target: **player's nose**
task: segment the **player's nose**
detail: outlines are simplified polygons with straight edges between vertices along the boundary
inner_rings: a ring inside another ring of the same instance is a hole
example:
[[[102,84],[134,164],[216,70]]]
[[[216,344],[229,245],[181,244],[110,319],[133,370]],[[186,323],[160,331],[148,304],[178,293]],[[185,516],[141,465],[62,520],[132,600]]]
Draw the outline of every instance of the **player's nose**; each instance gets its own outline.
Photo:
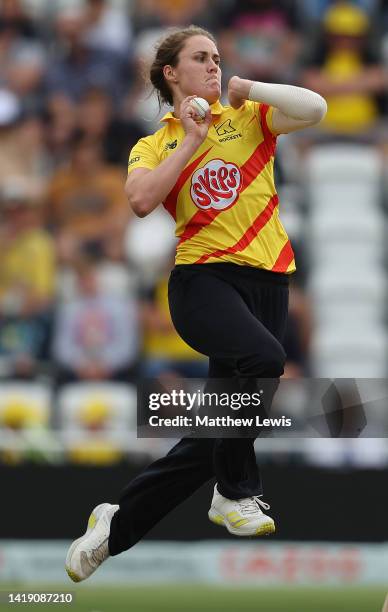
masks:
[[[211,58],[209,61],[208,67],[208,71],[211,72],[217,72],[218,66],[218,64]]]

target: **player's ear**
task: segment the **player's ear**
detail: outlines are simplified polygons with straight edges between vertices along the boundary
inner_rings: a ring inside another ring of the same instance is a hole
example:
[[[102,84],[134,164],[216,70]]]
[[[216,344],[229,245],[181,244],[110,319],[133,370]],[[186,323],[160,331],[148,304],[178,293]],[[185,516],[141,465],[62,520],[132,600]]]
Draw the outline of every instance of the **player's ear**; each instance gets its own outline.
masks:
[[[177,81],[175,70],[171,65],[165,65],[163,68],[163,74],[166,81],[176,83]]]

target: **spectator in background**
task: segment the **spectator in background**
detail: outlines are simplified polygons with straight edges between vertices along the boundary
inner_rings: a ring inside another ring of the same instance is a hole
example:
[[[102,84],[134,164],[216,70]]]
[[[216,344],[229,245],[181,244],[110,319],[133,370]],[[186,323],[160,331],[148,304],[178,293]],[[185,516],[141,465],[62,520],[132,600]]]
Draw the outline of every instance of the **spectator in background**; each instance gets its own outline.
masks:
[[[195,3],[190,0],[135,0],[132,15],[135,29],[138,34],[156,28],[160,29],[160,36],[166,27],[188,25],[192,22],[202,26],[209,25],[213,18],[216,17],[218,21],[221,16],[216,4],[215,0],[198,0]]]
[[[197,0],[195,3],[190,0],[156,0],[154,3],[154,10],[161,24],[165,26],[177,26],[188,25],[193,22],[199,23],[204,26],[208,24],[208,12],[210,12],[209,2],[205,0]]]
[[[26,8],[26,3],[21,0],[1,0],[0,7],[0,24],[6,24],[13,27],[22,37],[28,39],[37,37],[36,25],[27,13]]]
[[[378,24],[382,39],[382,48],[383,58],[385,69],[388,65],[388,0],[380,0],[379,5],[379,9],[377,13]]]
[[[128,156],[128,152],[137,141],[142,137],[143,133],[138,122],[133,119],[124,120],[114,114],[114,110],[111,98],[104,90],[97,88],[92,88],[86,91],[80,102],[78,109],[78,120],[79,128],[89,137],[97,140],[103,143],[103,151],[106,162],[114,164],[123,165],[127,170]]]
[[[50,330],[50,317],[54,299],[55,281],[55,250],[51,238],[41,226],[41,219],[38,202],[32,198],[31,186],[20,177],[15,177],[3,185],[1,192],[1,208],[0,237],[1,248],[0,261],[0,349],[1,361],[5,374],[17,377],[29,378],[37,373],[39,359],[44,357]]]
[[[226,28],[220,37],[224,68],[223,72],[227,71],[226,77],[238,74],[243,78],[276,83],[291,82],[295,80],[295,71],[301,44],[297,29],[299,25],[298,16],[295,4],[284,0],[277,1],[271,0],[234,0],[231,9],[221,18]]]
[[[46,221],[52,228],[57,241],[59,257],[62,262],[73,262],[79,253],[86,250],[96,255],[110,259],[119,260],[123,258],[124,236],[129,218],[129,210],[123,188],[124,172],[117,167],[106,164],[103,159],[102,143],[91,139],[81,131],[74,136],[72,155],[70,165],[57,171],[49,184],[46,211]]]
[[[133,374],[138,355],[138,328],[137,307],[134,298],[113,293],[98,282],[98,268],[91,257],[84,257],[79,259],[75,267],[78,291],[75,297],[60,304],[58,309],[54,328],[53,351],[53,358],[59,369],[58,382],[90,380],[110,380],[129,381]]]
[[[380,114],[378,97],[385,91],[385,76],[379,57],[368,49],[368,38],[370,22],[366,13],[349,2],[337,2],[325,14],[322,33],[323,39],[314,57],[302,76],[302,84],[307,88],[312,88],[326,98],[328,103],[328,112],[321,128],[334,135],[356,135],[369,134],[373,137],[373,131]]]
[[[3,0],[0,6],[0,86],[9,88],[17,95],[25,110],[32,111],[40,110],[42,103],[42,92],[41,88],[45,67],[45,50],[38,38],[35,24],[26,14],[20,0]]]
[[[13,93],[3,87],[0,91],[0,183],[11,175],[16,175],[18,170],[18,165],[22,162],[21,157],[21,144],[19,136],[19,122],[21,115],[21,107],[18,99]]]
[[[14,93],[4,89],[0,90],[0,186],[8,181],[9,177],[22,176],[28,183],[35,195],[42,195],[46,185],[50,165],[44,140],[43,125],[40,115],[22,114],[20,103]]]
[[[43,49],[37,45],[19,49],[14,54],[5,72],[5,81],[10,89],[17,95],[22,102],[24,111],[33,112],[41,111],[43,107],[43,94],[42,89],[46,66],[46,62]]]
[[[78,108],[76,104],[64,94],[58,93],[51,96],[47,103],[45,111],[46,143],[50,156],[53,169],[67,163],[70,157],[73,137],[77,127],[77,118]]]
[[[115,52],[127,59],[129,54],[132,35],[131,27],[129,17],[125,12],[120,10],[105,0],[87,0],[85,41],[91,48],[102,49]]]
[[[151,378],[168,375],[179,376],[186,378],[201,378],[207,376],[208,370],[208,359],[188,346],[176,332],[171,320],[168,303],[168,274],[163,274],[149,290],[144,292],[142,303],[142,317],[144,332],[143,359],[143,373],[146,378]]]
[[[86,43],[85,38],[87,24],[85,11],[80,8],[70,7],[61,10],[56,17],[57,51],[48,66],[46,81],[47,90],[49,97],[55,94],[61,93],[77,103],[87,89],[94,86],[103,88],[110,94],[113,100],[119,101],[131,81],[128,62],[124,62],[118,54],[105,48],[92,48]]]
[[[320,23],[326,13],[334,4],[338,3],[338,0],[297,0],[300,7],[300,13],[308,25]],[[360,8],[366,12],[371,16],[378,9],[379,1],[381,0],[351,0],[352,4]]]

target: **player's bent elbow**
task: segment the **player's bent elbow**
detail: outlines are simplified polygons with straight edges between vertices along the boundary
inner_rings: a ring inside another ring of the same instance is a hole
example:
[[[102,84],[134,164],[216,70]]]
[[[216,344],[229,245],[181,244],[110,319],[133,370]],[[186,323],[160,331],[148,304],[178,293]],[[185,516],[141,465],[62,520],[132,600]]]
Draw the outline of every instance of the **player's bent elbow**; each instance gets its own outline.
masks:
[[[139,209],[138,207],[138,209],[134,211],[136,216],[140,218],[144,218],[145,217],[149,214],[150,214],[151,210],[149,210],[141,208]]]
[[[129,205],[136,216],[143,218],[149,214],[156,207],[147,197],[147,191],[143,188],[139,188],[136,184],[132,184],[128,181],[125,187],[125,192],[127,196]]]
[[[155,202],[149,198],[147,198],[143,192],[137,196],[135,192],[130,194],[127,193],[128,201],[131,208],[135,215],[140,218],[144,218],[154,210],[158,205],[159,201]]]
[[[132,210],[137,217],[142,218],[146,217],[146,216],[153,210],[148,207],[146,202],[142,201],[135,201],[130,198],[128,198],[130,206]]]
[[[133,213],[134,211],[135,216],[137,216],[139,218],[143,218],[149,214],[145,211],[136,209],[132,207],[131,206]]]

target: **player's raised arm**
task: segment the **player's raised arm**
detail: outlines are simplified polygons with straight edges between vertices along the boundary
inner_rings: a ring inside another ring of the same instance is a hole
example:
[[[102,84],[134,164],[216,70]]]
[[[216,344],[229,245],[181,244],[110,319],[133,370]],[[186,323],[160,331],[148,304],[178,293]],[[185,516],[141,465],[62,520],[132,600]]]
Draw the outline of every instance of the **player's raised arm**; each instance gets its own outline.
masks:
[[[238,108],[245,99],[268,104],[274,107],[273,118],[273,129],[276,134],[288,133],[318,124],[324,117],[327,111],[327,102],[318,94],[310,90],[290,85],[262,83],[244,79],[235,76],[230,79],[228,87],[228,93],[231,106]]]
[[[181,123],[185,132],[185,136],[182,142],[172,154],[153,169],[142,167],[135,168],[130,173],[126,182],[125,189],[130,206],[137,216],[144,217],[154,210],[167,196],[175,184],[180,174],[198,148],[206,138],[211,120],[211,112],[208,110],[203,121],[199,121],[194,109],[189,103],[196,96],[189,96],[182,101],[180,108],[180,115]]]

